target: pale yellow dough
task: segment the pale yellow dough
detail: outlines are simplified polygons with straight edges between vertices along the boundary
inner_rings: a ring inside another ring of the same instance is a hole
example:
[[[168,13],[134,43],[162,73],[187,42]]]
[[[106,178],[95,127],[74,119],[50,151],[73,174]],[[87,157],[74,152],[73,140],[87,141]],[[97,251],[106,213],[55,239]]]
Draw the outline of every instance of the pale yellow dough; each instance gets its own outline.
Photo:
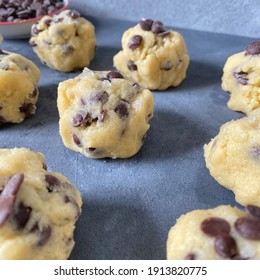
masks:
[[[74,225],[81,211],[82,200],[79,192],[62,174],[47,171],[44,157],[41,153],[37,153],[25,148],[0,149],[0,193],[3,192],[8,181],[13,175],[20,174],[24,174],[24,179],[17,193],[14,205],[9,216],[3,224],[3,209],[0,204],[0,259],[4,260],[23,259],[67,259],[69,256],[74,245],[73,235]],[[25,215],[27,211],[30,215]]]
[[[37,24],[32,26],[32,36],[29,43],[32,45],[33,49],[43,63],[52,68],[64,72],[69,72],[84,68],[84,67],[89,65],[94,56],[96,43],[94,26],[89,21],[82,17],[74,10],[66,10],[52,17],[48,16],[43,17]]]
[[[236,200],[243,205],[254,204],[260,207],[260,183],[259,185],[260,172],[260,109],[257,109],[249,114],[248,116],[234,121],[231,121],[221,126],[219,134],[207,145],[204,146],[206,164],[211,174],[220,184],[234,192]]]
[[[222,84],[223,90],[230,92],[230,98],[227,104],[230,109],[243,112],[248,113],[253,110],[260,107],[260,55],[245,55],[245,52],[241,52],[230,56],[225,64],[223,71]]]
[[[0,50],[0,121],[0,125],[3,123],[19,123],[23,121],[25,117],[27,117],[35,113],[36,107],[35,105],[38,99],[38,91],[37,84],[40,78],[40,71],[36,65],[33,62],[18,54],[10,52],[4,50]]]
[[[60,132],[64,145],[70,149],[81,153],[88,157],[97,158],[111,157],[112,158],[125,158],[130,157],[137,153],[143,144],[144,138],[146,133],[150,127],[149,122],[153,115],[154,103],[152,93],[148,90],[142,88],[131,79],[122,76],[122,78],[107,78],[111,73],[121,75],[120,73],[115,71],[107,72],[106,71],[98,72],[92,71],[86,68],[81,75],[73,79],[67,80],[59,84],[58,91],[58,106],[60,117]]]
[[[245,216],[245,213],[237,208],[234,208],[230,206],[222,205],[213,209],[203,210],[195,210],[181,216],[169,232],[167,243],[167,260],[182,260],[186,259],[188,255],[193,254],[195,260],[215,260],[228,259],[217,254],[214,248],[215,238],[207,235],[201,230],[201,223],[208,218],[216,217],[224,219],[229,223],[231,229],[230,234],[235,240],[237,247],[237,255],[238,255],[245,259],[260,259],[260,240],[250,240],[242,237],[236,229],[234,224],[237,219]]]
[[[117,69],[130,76],[142,86],[151,90],[163,90],[172,87],[176,87],[183,81],[186,76],[186,72],[189,62],[189,58],[184,40],[180,33],[170,30],[168,34],[164,36],[162,36],[151,31],[147,31],[142,29],[138,23],[137,25],[124,32],[122,39],[122,50],[114,56],[114,65]],[[143,38],[140,46],[132,50],[128,45],[134,35],[139,35]],[[129,70],[128,65],[129,61],[132,61],[136,66],[137,70]]]

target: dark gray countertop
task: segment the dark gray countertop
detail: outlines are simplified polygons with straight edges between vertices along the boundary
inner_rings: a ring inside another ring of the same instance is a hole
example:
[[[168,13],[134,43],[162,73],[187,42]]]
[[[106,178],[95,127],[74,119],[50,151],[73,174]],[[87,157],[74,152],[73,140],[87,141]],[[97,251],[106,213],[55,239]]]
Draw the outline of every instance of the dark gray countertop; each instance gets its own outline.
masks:
[[[178,29],[185,38],[191,60],[186,79],[180,87],[161,92],[154,92],[155,104],[155,113],[144,145],[137,155],[129,159],[119,160],[103,159],[99,160],[91,159],[65,148],[59,135],[58,126],[59,119],[56,102],[57,94],[57,86],[60,81],[76,76],[80,72],[67,74],[52,70],[41,64],[26,40],[5,40],[1,48],[21,54],[34,61],[41,68],[41,79],[39,85],[40,95],[36,115],[17,125],[6,125],[0,128],[0,148],[27,147],[42,152],[46,157],[49,169],[62,173],[81,191],[84,202],[82,215],[78,221],[75,233],[76,244],[70,259],[165,259],[166,252],[165,247],[168,231],[180,215],[194,209],[214,207],[221,204],[236,205],[233,194],[218,184],[210,175],[205,165],[202,146],[218,133],[219,127],[224,123],[243,115],[227,109],[228,94],[222,91],[221,84],[222,68],[228,56],[244,49],[252,40],[248,38]],[[90,68],[96,70],[108,70],[112,68],[112,56],[121,48],[120,44],[122,33],[135,23],[121,21],[90,18],[96,27],[97,49],[95,58]]]

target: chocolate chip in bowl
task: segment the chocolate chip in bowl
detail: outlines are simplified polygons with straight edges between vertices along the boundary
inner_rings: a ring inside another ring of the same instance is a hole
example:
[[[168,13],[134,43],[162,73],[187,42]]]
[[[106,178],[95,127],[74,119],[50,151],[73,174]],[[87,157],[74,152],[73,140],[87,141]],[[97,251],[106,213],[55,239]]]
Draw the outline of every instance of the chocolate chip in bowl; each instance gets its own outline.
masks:
[[[51,15],[59,13],[69,7],[69,0],[11,0],[0,0],[0,32],[4,38],[11,39],[16,39],[29,38],[32,25],[46,15]]]

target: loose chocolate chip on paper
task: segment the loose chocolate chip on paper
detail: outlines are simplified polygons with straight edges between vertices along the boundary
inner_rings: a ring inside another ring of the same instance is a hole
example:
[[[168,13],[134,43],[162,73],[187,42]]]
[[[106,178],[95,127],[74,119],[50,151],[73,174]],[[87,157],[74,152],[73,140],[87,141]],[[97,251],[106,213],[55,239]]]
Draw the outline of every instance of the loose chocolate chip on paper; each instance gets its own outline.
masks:
[[[143,19],[139,22],[141,29],[142,29],[146,31],[150,31],[153,23],[153,20],[149,19]]]
[[[227,234],[220,234],[222,235],[218,235],[215,240],[215,250],[219,256],[226,258],[230,258],[235,255],[236,255],[237,250],[236,243],[234,239],[234,238]]]
[[[137,71],[137,68],[138,70],[136,63],[135,65],[134,61],[130,60],[127,62],[127,66],[130,72],[131,71]]]
[[[220,234],[229,234],[230,230],[230,226],[228,222],[225,220],[221,218],[215,217],[210,217],[212,218],[205,219],[201,224],[201,229],[205,234],[210,236],[215,237]]]
[[[245,51],[245,55],[256,55],[260,54],[260,40],[258,41],[253,42],[246,47]]]
[[[16,195],[20,188],[23,182],[24,178],[24,174],[17,174],[13,176],[12,176],[6,184],[0,196],[0,227],[4,224],[9,217],[13,210],[16,198]]]
[[[238,219],[237,219],[235,223],[235,227],[239,234],[243,237],[250,240],[260,240],[260,219],[253,219],[249,217],[243,217]]]
[[[143,40],[142,36],[138,35],[135,35],[131,37],[128,43],[128,47],[132,50],[134,50],[140,47],[141,44]]]

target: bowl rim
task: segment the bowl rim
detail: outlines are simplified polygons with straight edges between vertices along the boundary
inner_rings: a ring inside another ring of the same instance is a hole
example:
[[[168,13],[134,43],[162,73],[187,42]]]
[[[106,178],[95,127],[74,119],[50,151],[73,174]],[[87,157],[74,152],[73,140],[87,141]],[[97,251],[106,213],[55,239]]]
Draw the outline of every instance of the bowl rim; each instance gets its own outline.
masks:
[[[27,19],[16,22],[0,22],[0,26],[11,25],[19,25],[24,23],[28,23],[38,21],[45,16],[48,16],[46,15],[42,16],[41,16],[34,18]],[[50,16],[54,15],[58,13],[59,13],[64,10],[67,9],[70,3],[70,0],[63,0],[64,4],[64,6],[57,10],[56,10],[53,12],[47,15]]]

